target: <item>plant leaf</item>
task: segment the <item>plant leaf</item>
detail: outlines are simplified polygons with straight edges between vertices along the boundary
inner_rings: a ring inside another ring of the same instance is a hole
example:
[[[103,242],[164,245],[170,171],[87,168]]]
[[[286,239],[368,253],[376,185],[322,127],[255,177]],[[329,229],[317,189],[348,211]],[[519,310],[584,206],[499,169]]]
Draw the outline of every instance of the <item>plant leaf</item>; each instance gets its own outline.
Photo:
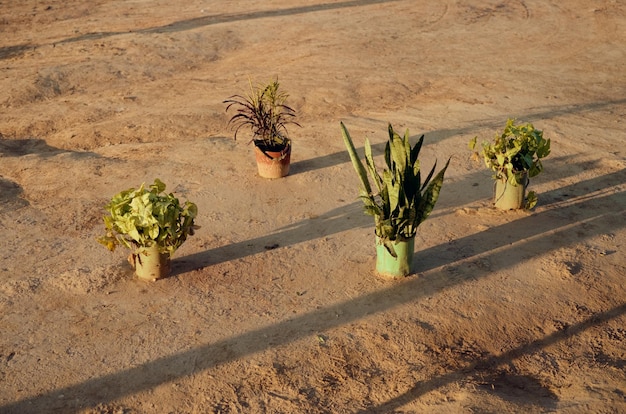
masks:
[[[342,121],[341,126],[344,143],[347,149],[351,159],[354,168],[361,181],[362,186],[368,194],[372,193],[370,184],[367,175],[367,173],[357,153],[352,140],[348,131]]]

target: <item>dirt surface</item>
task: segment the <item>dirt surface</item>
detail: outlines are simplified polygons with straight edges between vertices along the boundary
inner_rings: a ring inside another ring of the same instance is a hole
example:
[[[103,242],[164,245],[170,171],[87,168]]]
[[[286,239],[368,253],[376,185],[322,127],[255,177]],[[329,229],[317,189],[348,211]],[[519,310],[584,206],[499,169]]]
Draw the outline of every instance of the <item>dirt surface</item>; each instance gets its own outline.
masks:
[[[626,412],[626,155],[625,144],[626,94],[626,4],[618,0],[438,1],[396,0],[290,1],[146,0],[0,0],[0,413],[611,413]],[[341,140],[340,121],[345,123],[359,148],[368,136],[380,161],[388,121],[398,130],[427,135],[421,156],[424,168],[453,156],[438,204],[416,235],[415,274],[403,280],[383,280],[374,273],[373,222],[357,199],[358,181]],[[153,283],[139,282],[126,262],[127,251],[109,252],[94,240],[103,233],[103,207],[114,193],[160,177],[178,197],[198,203],[201,229],[176,252],[172,277]],[[263,180],[256,175],[252,149],[244,138],[233,141],[222,100],[246,90],[249,79],[261,83],[276,77],[289,95],[302,127],[288,130],[294,141],[292,172],[285,180]],[[490,172],[470,159],[467,143],[474,135],[489,140],[510,117],[536,125],[553,144],[544,172],[530,183],[540,200],[535,210],[503,212],[493,209]]]

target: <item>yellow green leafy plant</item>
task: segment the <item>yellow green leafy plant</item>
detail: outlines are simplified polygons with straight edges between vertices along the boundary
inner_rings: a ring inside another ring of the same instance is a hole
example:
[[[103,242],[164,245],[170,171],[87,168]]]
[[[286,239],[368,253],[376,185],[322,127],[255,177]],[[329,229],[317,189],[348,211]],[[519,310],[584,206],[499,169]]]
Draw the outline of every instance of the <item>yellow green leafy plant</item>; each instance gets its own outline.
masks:
[[[514,119],[508,119],[502,133],[496,134],[492,142],[482,141],[482,152],[474,151],[474,158],[478,160],[481,154],[486,166],[494,172],[492,178],[515,186],[522,185],[527,185],[527,180],[536,176],[543,171],[543,165],[541,159],[547,157],[550,153],[550,139],[543,138],[543,131],[535,129],[531,123],[516,125]],[[530,191],[527,197],[526,208],[533,208],[537,201],[536,192]],[[469,141],[469,150],[475,150],[478,136]]]
[[[104,209],[110,214],[103,216],[106,231],[105,235],[96,240],[113,252],[118,245],[126,247],[134,251],[138,248],[150,247],[156,244],[160,253],[166,253],[173,254],[198,227],[194,222],[197,215],[197,205],[189,201],[182,203],[172,194],[165,194],[166,185],[158,177],[147,189],[143,183],[138,189],[131,188],[114,195]]]

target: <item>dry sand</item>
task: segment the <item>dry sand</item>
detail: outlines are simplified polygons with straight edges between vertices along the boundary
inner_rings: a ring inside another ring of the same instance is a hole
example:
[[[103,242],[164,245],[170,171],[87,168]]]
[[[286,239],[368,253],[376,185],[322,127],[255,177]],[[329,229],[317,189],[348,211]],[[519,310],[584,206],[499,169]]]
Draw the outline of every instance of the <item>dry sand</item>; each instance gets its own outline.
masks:
[[[617,0],[440,1],[386,0],[167,1],[163,0],[0,0],[0,413],[611,413],[626,412],[626,252],[626,160],[624,122],[626,114],[626,4]],[[339,122],[344,121],[359,147],[367,135],[380,155],[389,121],[398,130],[427,135],[422,157],[424,168],[453,156],[437,208],[417,232],[415,274],[403,280],[385,281],[374,274],[373,222],[357,199],[358,181],[341,140]],[[150,284],[135,280],[122,250],[112,254],[94,241],[103,232],[102,207],[116,192],[157,178],[162,179],[177,196],[198,203],[200,229],[176,254],[173,277]],[[274,182],[257,177],[251,148],[243,138],[233,142],[222,100],[246,89],[249,79],[262,83],[277,76],[303,127],[289,129],[295,144],[291,176]],[[490,171],[470,160],[467,142],[471,137],[491,138],[510,116],[533,124],[552,140],[552,154],[545,162],[545,172],[530,183],[540,202],[533,211],[501,212],[492,208]]]

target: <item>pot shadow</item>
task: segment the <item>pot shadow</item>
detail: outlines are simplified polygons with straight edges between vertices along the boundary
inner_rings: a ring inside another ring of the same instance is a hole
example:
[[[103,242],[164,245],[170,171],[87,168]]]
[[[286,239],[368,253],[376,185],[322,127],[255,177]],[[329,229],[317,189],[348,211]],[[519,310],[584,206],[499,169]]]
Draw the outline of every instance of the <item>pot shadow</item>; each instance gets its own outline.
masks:
[[[525,122],[534,122],[544,119],[550,119],[558,116],[576,113],[599,111],[612,106],[622,105],[626,103],[626,99],[620,99],[607,101],[548,107],[535,111],[531,111],[512,117]],[[464,127],[449,129],[441,129],[412,135],[410,141],[413,145],[423,133],[424,137],[424,147],[440,142],[455,136],[473,134],[478,129],[490,128],[497,132],[501,128],[503,123],[501,117],[488,119],[476,120]],[[351,162],[347,151],[340,151],[310,159],[293,162],[291,166],[294,174],[338,165]],[[372,148],[375,157],[384,153],[386,141],[371,144]],[[388,123],[384,120],[367,118],[369,121],[379,123],[384,126]],[[363,159],[364,146],[357,147],[357,152]],[[337,139],[341,139],[341,133],[338,125],[337,132]],[[553,158],[547,158],[545,164],[548,165]],[[468,149],[468,158],[471,153]]]
[[[290,175],[292,175],[339,165],[346,163],[351,163],[350,157],[347,151],[341,151],[309,159],[298,161],[291,163]],[[374,158],[384,154],[387,141],[382,141],[384,142],[372,143],[370,144]],[[355,148],[358,154],[359,154],[362,160],[364,160],[364,146]],[[414,145],[422,134],[421,134],[410,137],[410,141],[411,145]],[[424,145],[425,147],[430,142],[426,136],[431,134],[425,134]]]
[[[533,122],[565,115],[579,113],[600,111],[608,107],[626,104],[626,98],[611,100],[566,105],[541,107],[534,110],[530,108],[523,113],[508,116],[524,122]],[[469,125],[463,127],[422,132],[411,136],[411,143],[415,143],[420,136],[424,134],[424,146],[440,142],[455,136],[471,134],[475,134],[477,129],[493,129],[494,133],[500,130],[503,124],[503,117],[494,117],[487,119],[480,119],[472,121]],[[347,151],[341,151],[310,160],[305,160],[294,163],[296,171],[302,172],[314,169],[334,166],[350,160]],[[384,153],[386,141],[372,144],[372,149],[375,156]],[[383,127],[387,125],[386,121],[373,118],[364,118],[371,122],[380,123]],[[362,146],[356,149],[358,154],[363,155],[364,150]],[[338,139],[342,139],[339,124],[337,130]],[[484,138],[488,140],[491,136]],[[551,158],[545,162],[549,163]]]

